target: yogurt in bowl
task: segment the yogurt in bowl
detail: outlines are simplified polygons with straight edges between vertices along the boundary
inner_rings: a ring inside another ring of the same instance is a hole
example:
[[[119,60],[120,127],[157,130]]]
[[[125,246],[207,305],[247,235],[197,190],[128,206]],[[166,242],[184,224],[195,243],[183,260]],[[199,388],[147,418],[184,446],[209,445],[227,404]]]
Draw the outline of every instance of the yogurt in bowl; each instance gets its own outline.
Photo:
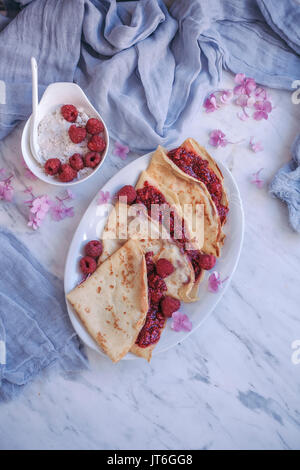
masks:
[[[31,171],[39,178],[51,184],[60,185],[72,185],[84,181],[95,173],[101,166],[107,154],[109,142],[108,131],[102,118],[89,101],[79,86],[73,83],[54,83],[47,88],[39,104],[39,122],[37,127],[38,157],[42,164],[35,160],[30,147],[30,131],[31,117],[27,122],[24,128],[22,138],[22,149],[24,160]]]

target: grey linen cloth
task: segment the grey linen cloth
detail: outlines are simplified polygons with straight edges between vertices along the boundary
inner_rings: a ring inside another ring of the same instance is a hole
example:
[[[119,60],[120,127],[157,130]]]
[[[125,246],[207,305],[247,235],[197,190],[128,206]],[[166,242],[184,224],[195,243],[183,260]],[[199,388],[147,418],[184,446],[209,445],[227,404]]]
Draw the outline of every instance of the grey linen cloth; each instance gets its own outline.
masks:
[[[271,183],[270,188],[271,193],[278,197],[287,204],[289,212],[289,217],[290,223],[294,230],[300,232],[300,133],[292,145],[291,153],[293,157],[290,163],[283,166],[278,172]]]
[[[0,98],[0,139],[5,137],[19,122],[27,118],[31,111],[31,80],[30,57],[35,56],[38,62],[40,79],[39,90],[40,96],[50,82],[75,81],[81,86],[107,122],[111,136],[129,145],[131,149],[141,152],[151,150],[159,144],[168,145],[174,142],[184,120],[192,119],[209,88],[219,83],[223,67],[235,73],[242,72],[267,86],[291,90],[292,82],[300,77],[299,0],[175,0],[168,11],[162,0],[142,0],[125,4],[110,0],[4,0],[11,16],[7,18],[0,16],[0,91],[5,88],[5,99]],[[57,280],[42,269],[21,244],[11,235],[2,233],[0,251],[7,263],[8,273],[1,281],[0,333],[3,347],[6,334],[7,364],[1,366],[2,396],[11,397],[17,388],[26,383],[42,369],[56,360],[62,362],[63,352],[66,366],[84,361],[67,320],[62,290]],[[300,159],[294,159],[291,167],[285,167],[277,177],[280,191],[273,188],[273,192],[286,201],[293,212],[292,221],[299,217],[299,174],[295,169]],[[32,295],[41,286],[41,305]],[[6,248],[10,254],[10,265],[6,256]],[[65,343],[71,348],[61,349]],[[299,223],[292,226],[299,230]],[[19,266],[15,271],[10,266]],[[20,267],[20,257],[24,266]]]
[[[129,145],[131,149],[140,152],[152,150],[159,144],[168,145],[174,142],[184,120],[191,119],[203,101],[203,97],[211,86],[217,86],[224,68],[236,73],[242,72],[259,82],[270,87],[292,90],[293,81],[300,78],[300,27],[300,0],[173,0],[169,12],[162,0],[141,0],[137,2],[118,3],[114,0],[6,0],[6,4],[14,14],[21,7],[21,12],[7,25],[7,19],[0,19],[0,79],[6,82],[6,105],[0,103],[0,138],[8,134],[19,121],[25,119],[31,112],[31,91],[30,58],[33,54],[37,59],[40,72],[40,95],[52,81],[75,81],[82,87],[107,122],[111,136]]]
[[[0,229],[1,265],[0,288],[0,401],[11,399],[21,390],[22,386],[35,378],[45,368],[56,365],[63,371],[70,372],[87,367],[87,362],[80,343],[71,325],[66,309],[62,281],[51,274],[37,261],[23,244],[10,232]]]

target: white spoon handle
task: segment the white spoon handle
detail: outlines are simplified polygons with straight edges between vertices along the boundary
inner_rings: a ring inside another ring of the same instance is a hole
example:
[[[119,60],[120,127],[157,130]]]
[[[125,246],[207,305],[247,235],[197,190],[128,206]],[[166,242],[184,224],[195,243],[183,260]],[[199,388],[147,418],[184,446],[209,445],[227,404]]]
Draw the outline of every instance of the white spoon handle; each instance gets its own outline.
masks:
[[[34,156],[37,161],[42,164],[41,158],[39,157],[38,150],[37,134],[38,130],[37,128],[38,122],[38,69],[36,60],[33,56],[31,59],[32,81],[32,113],[31,136],[31,149]]]
[[[36,59],[33,56],[31,59],[32,80],[32,110],[33,118],[35,118],[37,114],[38,100],[38,72]]]

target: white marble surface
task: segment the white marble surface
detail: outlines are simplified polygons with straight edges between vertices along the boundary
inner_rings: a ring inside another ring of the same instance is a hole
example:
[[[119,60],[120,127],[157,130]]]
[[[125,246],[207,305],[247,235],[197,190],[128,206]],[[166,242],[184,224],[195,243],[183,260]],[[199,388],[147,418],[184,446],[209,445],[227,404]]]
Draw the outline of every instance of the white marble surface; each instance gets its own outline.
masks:
[[[150,365],[141,360],[127,361],[114,365],[91,351],[87,351],[90,361],[90,370],[72,376],[59,373],[55,370],[45,372],[14,401],[0,406],[0,449],[189,449],[193,448],[216,449],[275,449],[300,448],[300,366],[293,365],[291,343],[300,337],[300,235],[289,229],[286,206],[268,194],[267,185],[279,167],[290,158],[289,148],[299,129],[300,106],[291,104],[291,93],[272,90],[271,94],[275,107],[268,122],[241,122],[236,116],[237,108],[231,105],[210,115],[204,113],[199,102],[199,114],[181,130],[177,143],[189,136],[193,136],[206,146],[210,129],[220,128],[234,141],[246,138],[245,143],[211,151],[231,168],[240,188],[246,216],[245,241],[239,265],[232,282],[221,302],[203,326],[182,344],[154,358]],[[124,162],[110,152],[100,174],[76,188],[75,217],[58,223],[47,221],[39,231],[34,232],[26,226],[26,210],[23,204],[24,195],[19,191],[13,204],[0,203],[0,223],[13,230],[52,272],[63,278],[65,257],[72,234],[91,199],[104,182],[120,168],[136,158],[133,154]],[[0,144],[1,166],[9,167],[16,175],[14,185],[20,190],[30,183],[24,176],[20,151],[20,128]],[[251,174],[263,166],[267,186],[260,190],[250,183]],[[248,138],[252,135],[263,142],[265,152],[254,154],[248,147]],[[43,183],[33,182],[35,194],[57,194],[57,189]],[[233,85],[229,74],[224,80]]]

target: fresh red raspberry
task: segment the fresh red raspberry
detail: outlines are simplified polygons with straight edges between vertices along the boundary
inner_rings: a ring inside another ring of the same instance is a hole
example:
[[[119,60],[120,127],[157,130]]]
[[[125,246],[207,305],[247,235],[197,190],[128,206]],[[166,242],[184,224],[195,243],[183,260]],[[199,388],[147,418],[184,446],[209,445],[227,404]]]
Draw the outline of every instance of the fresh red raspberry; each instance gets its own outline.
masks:
[[[76,171],[78,171],[84,168],[84,163],[82,158],[80,154],[76,153],[69,158],[69,163],[72,168]]]
[[[97,266],[95,259],[89,256],[84,256],[86,257],[81,258],[80,263],[80,268],[83,274],[87,275],[92,273],[96,270]]]
[[[153,273],[148,276],[148,290],[150,297],[152,303],[157,304],[159,303],[165,291],[167,291],[167,287],[163,279],[162,279],[156,274]]]
[[[155,271],[155,264],[153,260],[152,261],[153,253],[152,251],[146,253],[145,256],[147,271],[148,276]]]
[[[65,105],[61,107],[61,113],[65,120],[66,120],[69,122],[75,122],[77,118],[78,114],[78,111],[75,106],[71,105]]]
[[[77,172],[68,164],[63,164],[61,167],[61,169],[59,175],[59,180],[62,182],[69,182],[73,180],[77,175]]]
[[[164,297],[160,304],[162,311],[165,317],[171,317],[174,312],[179,310],[180,306],[181,305],[179,300],[168,296]]]
[[[98,134],[104,130],[104,126],[102,122],[99,120],[94,118],[90,118],[87,122],[86,127],[86,129],[88,133],[93,135]]]
[[[102,157],[99,153],[95,152],[88,152],[84,157],[84,162],[86,167],[94,168],[101,162],[102,158]]]
[[[93,135],[89,141],[88,143],[88,147],[91,151],[96,152],[100,152],[104,150],[106,146],[106,144],[105,140],[101,137],[97,135]]]
[[[88,242],[85,247],[85,255],[93,258],[97,258],[102,254],[103,248],[102,242],[98,240],[93,240],[89,242]]]
[[[216,262],[216,258],[214,255],[202,254],[199,257],[199,261],[198,263],[202,269],[206,270],[210,270],[215,266]]]
[[[71,125],[68,131],[69,135],[70,138],[72,142],[77,144],[82,142],[85,138],[87,134],[86,129],[82,127],[79,127],[75,125]]]
[[[118,193],[118,198],[122,197],[123,198],[127,197],[127,204],[131,205],[132,204],[133,204],[136,199],[137,196],[136,191],[134,187],[130,185],[126,185],[122,187]]]
[[[156,264],[156,269],[157,273],[160,277],[164,278],[168,276],[173,273],[175,269],[171,262],[168,260],[164,258],[160,258]]]
[[[57,174],[59,171],[61,167],[61,161],[57,158],[52,158],[47,160],[44,167],[47,174],[52,175],[52,176]]]

